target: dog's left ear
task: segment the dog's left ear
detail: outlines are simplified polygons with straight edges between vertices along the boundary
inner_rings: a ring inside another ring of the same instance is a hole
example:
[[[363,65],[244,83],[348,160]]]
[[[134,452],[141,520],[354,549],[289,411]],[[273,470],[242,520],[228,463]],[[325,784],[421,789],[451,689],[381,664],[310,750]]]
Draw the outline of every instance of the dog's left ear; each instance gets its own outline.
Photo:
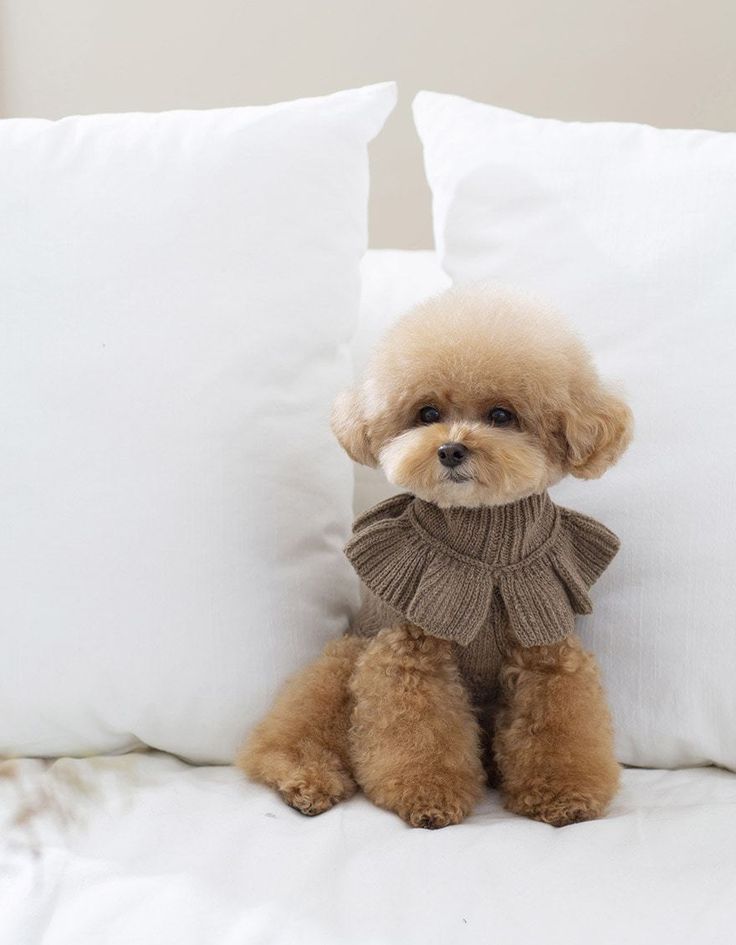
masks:
[[[331,421],[332,430],[342,447],[354,461],[360,464],[374,467],[378,464],[372,451],[368,434],[368,430],[361,405],[359,392],[354,389],[348,389],[339,394],[333,406]]]
[[[567,471],[576,478],[591,479],[598,478],[619,459],[630,443],[633,432],[633,418],[630,408],[620,397],[601,386],[574,398],[564,417],[563,430],[567,445]]]

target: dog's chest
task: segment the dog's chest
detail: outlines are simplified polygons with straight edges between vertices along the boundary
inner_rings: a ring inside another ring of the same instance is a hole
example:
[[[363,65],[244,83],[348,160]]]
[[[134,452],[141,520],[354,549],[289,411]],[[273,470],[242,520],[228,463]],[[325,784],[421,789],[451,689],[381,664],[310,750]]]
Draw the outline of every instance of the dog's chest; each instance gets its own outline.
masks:
[[[460,670],[474,702],[480,703],[488,700],[495,692],[502,663],[510,645],[508,618],[500,594],[494,593],[487,626],[466,646],[454,645]],[[361,590],[361,607],[350,629],[351,633],[364,637],[374,636],[382,629],[406,622],[406,617],[383,601],[363,584]]]

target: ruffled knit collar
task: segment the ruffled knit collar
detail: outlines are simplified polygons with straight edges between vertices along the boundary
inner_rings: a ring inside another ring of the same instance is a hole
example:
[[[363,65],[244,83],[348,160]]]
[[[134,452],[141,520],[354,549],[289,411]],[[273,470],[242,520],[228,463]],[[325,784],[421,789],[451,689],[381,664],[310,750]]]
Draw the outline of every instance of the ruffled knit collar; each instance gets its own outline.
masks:
[[[468,566],[494,570],[521,563],[542,550],[556,535],[560,525],[558,509],[545,492],[506,505],[476,508],[442,508],[405,494],[398,497],[412,526],[425,540],[446,554],[457,556]],[[355,522],[355,531],[361,529],[360,518]]]
[[[493,593],[499,591],[513,632],[523,645],[551,644],[574,630],[574,614],[590,613],[592,606],[587,592],[618,550],[619,540],[608,529],[591,518],[556,505],[545,492],[503,506],[443,509],[407,494],[398,495],[374,507],[354,521],[353,536],[346,546],[346,554],[364,583],[387,604],[430,634],[468,645],[483,628],[488,629]]]

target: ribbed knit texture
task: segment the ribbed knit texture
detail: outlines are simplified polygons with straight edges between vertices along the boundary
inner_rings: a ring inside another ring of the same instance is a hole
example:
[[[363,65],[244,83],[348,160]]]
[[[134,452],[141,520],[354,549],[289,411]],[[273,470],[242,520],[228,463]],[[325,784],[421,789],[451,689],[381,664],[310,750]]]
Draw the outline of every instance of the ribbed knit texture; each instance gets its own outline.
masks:
[[[557,642],[574,630],[574,615],[591,613],[592,605],[587,591],[605,569],[620,547],[615,535],[598,522],[582,514],[555,505],[546,492],[500,507],[442,509],[405,493],[378,504],[357,519],[345,552],[370,593],[356,632],[363,634],[378,632],[381,619],[402,618],[439,637],[452,640],[468,650],[466,663],[472,663],[472,675],[478,678],[491,676],[497,669],[499,651],[508,635],[525,646]]]

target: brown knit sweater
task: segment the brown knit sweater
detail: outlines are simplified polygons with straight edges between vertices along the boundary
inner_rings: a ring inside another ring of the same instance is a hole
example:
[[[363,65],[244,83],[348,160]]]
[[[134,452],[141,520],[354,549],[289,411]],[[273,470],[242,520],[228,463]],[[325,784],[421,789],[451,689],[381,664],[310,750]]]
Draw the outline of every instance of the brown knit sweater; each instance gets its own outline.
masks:
[[[485,697],[494,689],[503,654],[514,644],[528,646],[558,642],[574,630],[574,615],[592,612],[588,590],[605,569],[620,547],[615,535],[595,520],[555,504],[545,492],[503,506],[443,509],[405,493],[382,502],[356,519],[346,553],[364,585],[364,605],[351,632],[369,636],[400,620],[410,621],[432,635],[456,642],[462,673],[476,697]]]

